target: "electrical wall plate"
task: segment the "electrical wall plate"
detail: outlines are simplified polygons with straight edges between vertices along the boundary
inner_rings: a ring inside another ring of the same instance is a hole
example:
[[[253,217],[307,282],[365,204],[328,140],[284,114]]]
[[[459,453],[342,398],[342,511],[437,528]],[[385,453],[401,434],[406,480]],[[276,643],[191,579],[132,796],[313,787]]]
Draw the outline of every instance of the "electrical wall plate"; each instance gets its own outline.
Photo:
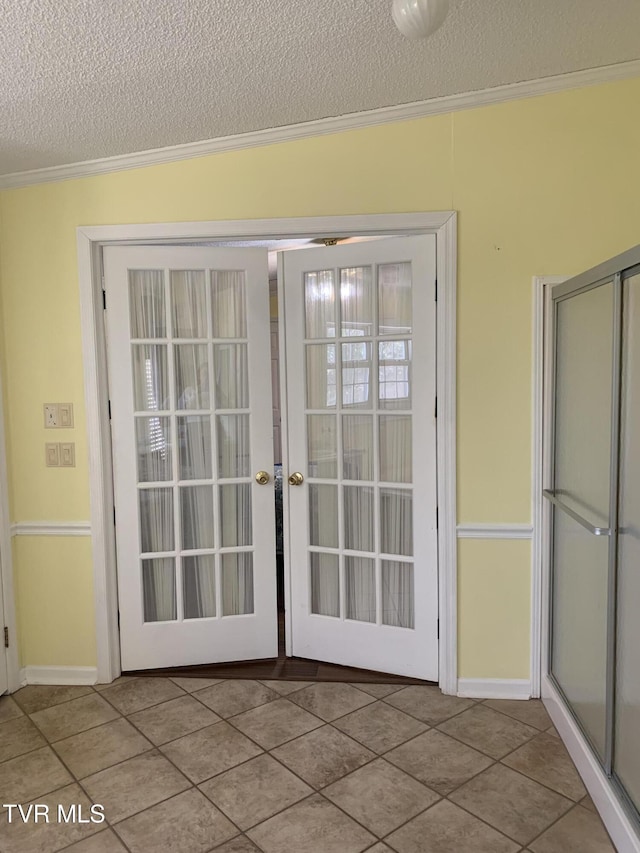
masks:
[[[43,405],[44,417],[44,425],[46,429],[58,428],[59,424],[59,408],[58,404],[52,403],[46,403]]]
[[[60,403],[58,406],[59,415],[58,424],[59,428],[64,428],[68,429],[73,428],[74,424],[73,409],[73,403]]]
[[[58,443],[45,443],[45,461],[46,467],[60,467],[60,449]]]
[[[71,442],[72,443],[60,443],[60,467],[75,467],[75,443]]]

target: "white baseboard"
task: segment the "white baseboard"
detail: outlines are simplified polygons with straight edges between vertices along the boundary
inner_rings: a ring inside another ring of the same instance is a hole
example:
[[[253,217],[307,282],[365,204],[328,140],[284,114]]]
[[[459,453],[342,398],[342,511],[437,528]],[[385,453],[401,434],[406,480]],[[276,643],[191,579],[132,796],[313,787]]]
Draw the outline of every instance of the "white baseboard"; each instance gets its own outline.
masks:
[[[457,695],[461,697],[476,698],[509,699],[527,700],[532,696],[530,679],[480,679],[460,678],[458,682]]]
[[[575,721],[546,675],[542,676],[542,698],[554,724],[572,758],[614,844],[618,853],[640,853],[640,836],[625,811],[612,786],[593,754]]]
[[[97,681],[97,667],[91,667],[33,666],[27,666],[20,671],[20,685],[29,684],[52,685],[94,685]]]

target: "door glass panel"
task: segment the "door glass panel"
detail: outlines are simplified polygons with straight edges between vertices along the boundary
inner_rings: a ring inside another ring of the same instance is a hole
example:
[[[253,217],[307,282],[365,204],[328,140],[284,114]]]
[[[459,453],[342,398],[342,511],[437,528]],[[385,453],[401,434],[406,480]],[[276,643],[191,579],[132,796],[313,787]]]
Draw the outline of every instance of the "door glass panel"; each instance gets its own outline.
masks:
[[[374,505],[374,489],[369,487],[344,486],[344,547],[350,550],[375,552]]]
[[[173,333],[174,338],[207,338],[207,325],[205,275],[205,271],[184,271],[172,270],[170,274]]]
[[[247,351],[247,344],[220,344],[214,346],[214,364],[216,405],[216,409],[245,409],[249,407],[249,389]]]
[[[345,479],[354,480],[374,480],[373,451],[373,417],[369,415],[345,415],[342,420],[343,426],[343,475]]]
[[[334,415],[307,415],[308,466],[309,476],[316,478],[337,478],[337,446],[336,419]]]
[[[380,488],[380,510],[381,552],[387,554],[413,556],[413,526],[412,495],[411,491],[386,488]]]
[[[345,556],[345,591],[346,619],[376,623],[376,594],[375,561],[369,558]]]
[[[214,547],[214,529],[213,494],[211,486],[180,487],[182,548],[187,550],[194,549],[210,548]]]
[[[372,344],[367,342],[351,342],[342,344],[342,403],[343,407],[368,409],[372,407],[371,380],[372,376]]]
[[[378,292],[379,334],[383,335],[394,334],[412,334],[412,275],[410,262],[403,263],[383,264],[378,267]]]
[[[306,345],[306,404],[309,409],[316,409],[335,408],[337,399],[336,386],[336,344],[322,345]]]
[[[174,547],[173,492],[171,488],[147,488],[139,490],[140,527],[141,535],[141,553],[153,553],[171,551]]]
[[[394,340],[392,341],[383,341],[378,344],[379,351],[378,388],[379,408],[384,409],[410,409],[412,404],[411,383],[411,370],[412,342],[408,340]]]
[[[343,337],[356,336],[369,336],[373,334],[373,295],[371,266],[340,269],[341,328]]]
[[[143,605],[145,622],[172,621],[177,620],[177,608],[175,574],[175,560],[171,558],[155,558],[142,561]]]
[[[249,482],[239,484],[228,484],[219,486],[220,519],[221,531],[221,543],[223,547],[243,546],[252,544],[252,525],[251,486]]]
[[[133,371],[134,405],[135,411],[155,411],[171,408],[170,404],[167,359],[167,345],[132,345]]]
[[[200,555],[198,556],[186,556],[182,558],[184,615],[184,619],[194,619],[216,616],[215,571],[215,555]]]
[[[334,274],[333,270],[323,270],[315,272],[304,273],[305,318],[306,338],[327,338],[336,336],[335,295]]]
[[[208,409],[210,405],[209,384],[208,349],[207,345],[176,345],[174,349],[177,408],[183,410],[195,410]]]
[[[382,623],[386,625],[413,629],[415,604],[414,597],[414,566],[410,563],[387,560],[382,560],[381,564],[382,578]]]
[[[311,612],[315,614],[336,617],[340,616],[340,592],[339,569],[339,555],[325,553],[311,552],[310,557],[311,581]]]
[[[338,548],[339,544],[338,537],[338,486],[325,484],[309,484],[309,507],[310,545]]]
[[[223,415],[217,417],[218,464],[219,478],[228,478],[245,477],[250,475],[250,435],[249,431],[250,425],[249,415]]]
[[[246,313],[246,273],[242,270],[233,270],[217,271],[213,270],[212,275],[212,306],[213,338],[245,338],[247,334]]]
[[[253,553],[249,552],[240,552],[238,553],[226,553],[221,556],[222,564],[221,582],[222,590],[222,616],[229,616],[254,613]]]
[[[129,297],[131,337],[135,339],[164,338],[166,334],[166,320],[164,294],[164,272],[160,270],[129,270]]]
[[[170,417],[147,417],[135,419],[137,458],[138,482],[154,482],[172,480],[172,452],[170,432]]]
[[[593,525],[607,527],[609,522],[612,363],[613,347],[613,283],[608,283],[557,302],[556,353],[555,491],[559,498]],[[597,751],[603,756],[605,746],[607,621],[609,537],[595,536],[559,508],[554,508],[554,526],[552,636],[552,671],[571,706]]]
[[[379,424],[380,479],[384,482],[395,482],[412,483],[412,440],[411,417],[403,415],[380,416]]]
[[[614,770],[636,807],[640,812],[640,620],[638,616],[638,605],[640,601],[640,442],[638,438],[640,431],[640,275],[636,275],[624,282],[624,312],[621,432],[618,562],[618,590],[616,684],[616,713]]]
[[[211,479],[212,473],[211,437],[210,417],[205,415],[195,415],[191,416],[180,416],[176,419],[179,451],[179,476],[180,480],[195,479]]]

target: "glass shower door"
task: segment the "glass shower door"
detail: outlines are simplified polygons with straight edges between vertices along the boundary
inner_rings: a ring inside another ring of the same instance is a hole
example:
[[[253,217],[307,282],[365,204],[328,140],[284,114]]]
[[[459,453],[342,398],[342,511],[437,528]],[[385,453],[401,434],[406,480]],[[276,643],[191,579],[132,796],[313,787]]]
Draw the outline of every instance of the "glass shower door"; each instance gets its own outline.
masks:
[[[560,285],[555,292],[555,435],[553,459],[553,486],[545,494],[553,503],[551,673],[597,753],[605,760],[607,752],[607,727],[610,642],[608,635],[611,578],[612,478],[612,417],[615,359],[614,335],[617,283],[612,278],[595,286],[568,293]]]

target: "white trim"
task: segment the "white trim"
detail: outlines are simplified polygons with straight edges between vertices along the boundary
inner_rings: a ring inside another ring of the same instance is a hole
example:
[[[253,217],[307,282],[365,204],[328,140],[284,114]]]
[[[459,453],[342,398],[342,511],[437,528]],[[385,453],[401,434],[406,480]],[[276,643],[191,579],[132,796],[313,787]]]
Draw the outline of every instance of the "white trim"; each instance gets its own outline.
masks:
[[[531,539],[533,534],[533,527],[529,524],[519,524],[505,523],[501,524],[479,523],[473,524],[458,524],[456,530],[457,534],[457,538],[474,539]]]
[[[19,676],[18,637],[14,587],[14,578],[11,541],[7,467],[6,460],[6,441],[3,402],[3,393],[2,382],[0,377],[0,582],[2,586],[0,598],[0,620],[9,633],[9,648],[0,652],[5,654],[7,671],[7,684],[10,694],[20,687]]]
[[[535,276],[532,283],[533,298],[532,361],[532,484],[531,507],[533,526],[531,565],[531,669],[532,695],[536,698],[540,696],[541,674],[544,670],[547,658],[546,629],[543,624],[547,620],[548,585],[543,566],[547,556],[543,543],[548,542],[548,516],[549,508],[544,506],[542,491],[546,481],[545,452],[549,445],[549,425],[545,426],[544,415],[548,402],[550,386],[548,371],[551,362],[549,349],[551,342],[548,338],[549,319],[546,315],[551,287],[564,281],[567,277],[557,276]]]
[[[91,525],[89,521],[66,522],[52,521],[30,521],[11,524],[11,536],[69,536],[74,537],[91,535]]]
[[[97,683],[97,669],[93,667],[27,666],[21,670],[22,684],[59,685],[92,685]]]
[[[120,674],[112,478],[104,324],[102,315],[101,246],[110,243],[181,241],[241,238],[247,240],[268,236],[276,239],[319,235],[374,235],[436,233],[439,294],[437,313],[438,343],[437,379],[438,401],[439,599],[440,636],[439,659],[439,683],[443,692],[455,695],[457,688],[457,570],[456,507],[456,301],[457,216],[453,210],[433,213],[385,214],[309,218],[81,227],[77,229],[84,376],[89,460],[98,682],[108,682]]]
[[[58,166],[0,175],[0,189],[4,189],[84,177],[178,161],[219,153],[285,142],[374,126],[474,108],[636,77],[640,74],[640,59],[626,62],[441,97],[273,128],[195,142]]]
[[[542,675],[542,695],[545,706],[573,761],[597,809],[618,853],[640,853],[640,839],[636,829],[626,813],[609,780],[591,750],[578,726],[547,675]]]
[[[458,682],[457,695],[461,697],[476,698],[506,699],[527,700],[531,698],[531,682],[527,679],[482,679],[460,678]]]

